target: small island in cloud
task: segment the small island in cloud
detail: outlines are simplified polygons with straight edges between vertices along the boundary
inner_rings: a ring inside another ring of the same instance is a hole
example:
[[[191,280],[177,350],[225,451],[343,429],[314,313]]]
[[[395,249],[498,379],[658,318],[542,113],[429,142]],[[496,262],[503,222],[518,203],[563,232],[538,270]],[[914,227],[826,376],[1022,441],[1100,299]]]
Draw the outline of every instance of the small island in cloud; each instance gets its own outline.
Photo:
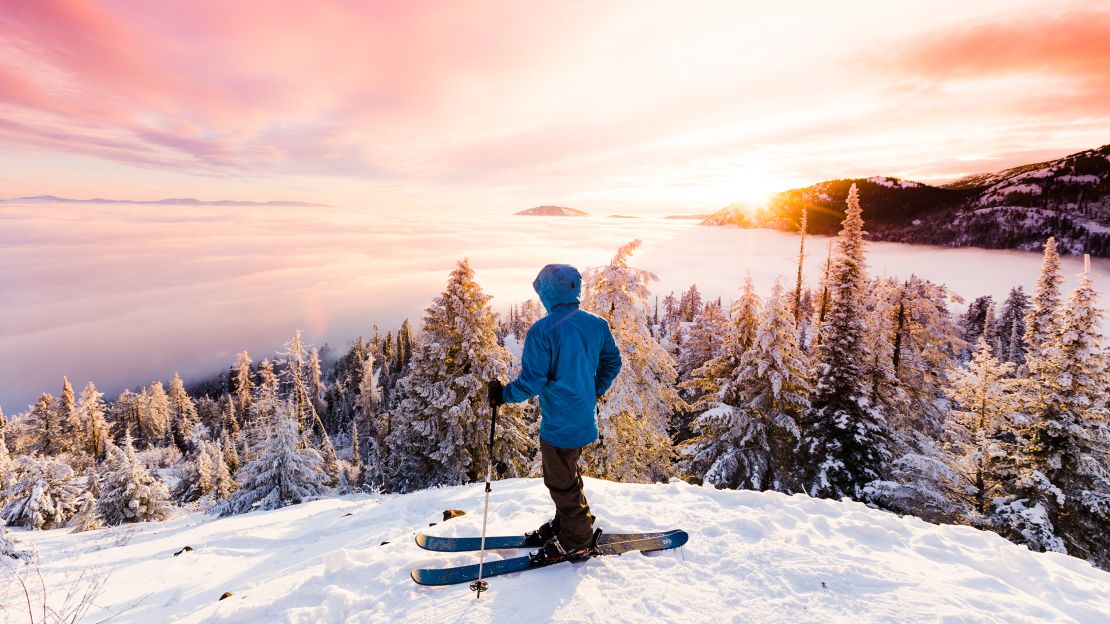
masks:
[[[516,215],[533,216],[563,216],[584,217],[591,216],[589,213],[569,207],[550,205],[543,205],[515,213]]]

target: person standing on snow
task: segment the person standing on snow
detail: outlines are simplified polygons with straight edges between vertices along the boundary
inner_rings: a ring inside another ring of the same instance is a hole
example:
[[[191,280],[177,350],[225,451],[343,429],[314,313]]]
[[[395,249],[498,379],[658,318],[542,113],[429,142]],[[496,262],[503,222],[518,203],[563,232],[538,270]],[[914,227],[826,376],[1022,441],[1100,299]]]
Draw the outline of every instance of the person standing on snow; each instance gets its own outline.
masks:
[[[490,405],[521,402],[538,395],[541,409],[540,438],[543,478],[556,507],[555,517],[527,536],[529,544],[544,547],[538,555],[547,561],[582,560],[590,557],[597,540],[593,530],[593,516],[583,492],[583,483],[577,464],[582,449],[599,438],[596,414],[597,402],[610,387],[621,369],[621,358],[607,320],[579,309],[582,276],[573,266],[552,263],[542,269],[532,284],[548,314],[533,324],[526,336],[519,376],[505,387],[496,378],[489,385]]]

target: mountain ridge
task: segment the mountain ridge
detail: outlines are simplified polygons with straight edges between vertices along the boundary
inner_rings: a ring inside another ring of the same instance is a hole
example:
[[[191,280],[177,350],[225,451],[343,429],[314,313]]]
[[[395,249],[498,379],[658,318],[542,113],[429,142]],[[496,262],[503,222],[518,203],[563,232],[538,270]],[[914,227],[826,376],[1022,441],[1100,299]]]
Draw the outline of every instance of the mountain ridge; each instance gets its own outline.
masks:
[[[1061,253],[1110,257],[1110,144],[1051,160],[1017,166],[997,172],[971,175],[947,184],[936,186],[884,176],[830,180],[773,194],[766,206],[754,207],[734,202],[703,220],[702,225],[736,225],[742,227],[763,227],[790,231],[797,230],[802,206],[808,207],[808,233],[834,236],[840,227],[848,190],[853,183],[858,186],[870,240],[995,249],[1039,250],[1047,236],[1056,236]]]

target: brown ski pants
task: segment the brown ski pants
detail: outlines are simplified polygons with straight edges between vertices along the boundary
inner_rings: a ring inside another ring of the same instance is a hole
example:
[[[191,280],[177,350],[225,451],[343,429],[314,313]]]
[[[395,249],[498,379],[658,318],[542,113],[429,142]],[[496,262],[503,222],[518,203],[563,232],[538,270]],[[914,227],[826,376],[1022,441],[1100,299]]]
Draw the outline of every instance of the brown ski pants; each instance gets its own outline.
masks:
[[[583,493],[583,482],[577,465],[581,452],[580,448],[565,449],[552,446],[541,440],[542,467],[544,482],[556,507],[556,514],[560,527],[559,540],[563,547],[569,550],[588,547],[592,539],[594,517],[591,513],[588,503]]]

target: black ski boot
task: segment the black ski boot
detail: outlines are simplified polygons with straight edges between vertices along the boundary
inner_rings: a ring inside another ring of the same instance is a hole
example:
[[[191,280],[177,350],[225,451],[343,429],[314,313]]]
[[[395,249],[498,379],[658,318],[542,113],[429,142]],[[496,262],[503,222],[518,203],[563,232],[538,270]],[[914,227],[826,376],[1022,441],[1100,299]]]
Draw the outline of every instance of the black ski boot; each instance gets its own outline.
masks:
[[[557,535],[550,538],[539,551],[531,555],[532,564],[545,565],[564,561],[577,562],[584,561],[597,554],[596,546],[602,530],[596,529],[588,546],[580,548],[568,550],[561,544]]]
[[[525,533],[525,544],[530,547],[543,547],[547,541],[559,534],[560,524],[558,517],[556,517],[542,525],[534,531]]]

